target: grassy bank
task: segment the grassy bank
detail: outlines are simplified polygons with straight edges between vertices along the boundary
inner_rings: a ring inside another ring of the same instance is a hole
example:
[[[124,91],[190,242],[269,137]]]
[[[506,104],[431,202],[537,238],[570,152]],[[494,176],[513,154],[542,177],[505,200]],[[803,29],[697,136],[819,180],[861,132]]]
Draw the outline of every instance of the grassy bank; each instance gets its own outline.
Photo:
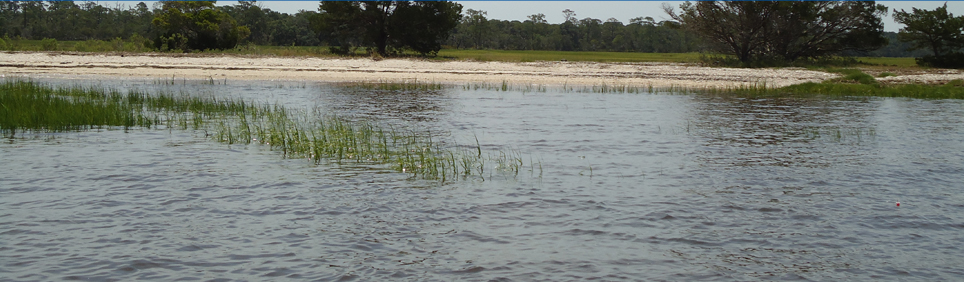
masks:
[[[789,86],[769,91],[766,93],[771,94],[810,95],[816,94],[830,96],[866,96],[889,97],[901,97],[927,99],[964,99],[964,81],[960,80],[956,80],[944,85],[899,84],[895,85],[867,84],[827,82],[817,83],[807,83]]]
[[[625,52],[593,52],[559,51],[515,50],[473,50],[451,49],[442,49],[438,55],[444,58],[463,59],[482,61],[523,62],[546,61],[559,61],[563,60],[570,61],[613,62],[660,62],[683,63],[697,63],[700,57],[700,53],[647,53]]]
[[[442,140],[428,133],[413,131],[400,132],[391,128],[385,129],[371,123],[349,121],[333,116],[316,116],[305,111],[291,112],[283,107],[264,104],[254,104],[240,100],[223,100],[172,94],[151,95],[138,92],[124,93],[87,88],[55,88],[28,81],[7,81],[0,84],[0,133],[9,138],[28,132],[56,132],[108,128],[159,128],[203,131],[206,136],[227,144],[265,144],[289,158],[306,158],[318,163],[326,161],[343,162],[350,161],[389,165],[396,170],[421,178],[445,181],[468,175],[481,175],[487,171],[486,163],[497,164],[491,169],[517,174],[522,166],[521,156],[501,152],[484,155],[479,145],[463,146]]]
[[[823,71],[838,73],[840,77],[817,83],[812,82],[787,86],[779,88],[768,88],[764,86],[755,86],[730,89],[715,89],[707,91],[714,93],[729,93],[741,95],[766,96],[781,95],[807,96],[811,95],[834,96],[865,96],[888,97],[900,97],[926,99],[964,99],[964,80],[954,80],[942,85],[926,84],[888,84],[878,82],[875,77],[856,69],[845,68],[841,69],[835,68],[827,68]],[[882,73],[886,76],[890,74]]]

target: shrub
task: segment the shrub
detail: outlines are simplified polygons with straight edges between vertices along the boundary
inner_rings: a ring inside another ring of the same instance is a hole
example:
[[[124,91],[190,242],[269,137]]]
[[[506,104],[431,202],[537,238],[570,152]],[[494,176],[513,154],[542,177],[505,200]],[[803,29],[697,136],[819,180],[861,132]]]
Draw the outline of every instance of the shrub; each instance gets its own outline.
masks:
[[[842,67],[855,65],[859,63],[857,60],[851,57],[827,56],[811,58],[801,58],[794,61],[787,61],[780,57],[771,56],[763,57],[757,57],[747,62],[740,61],[736,56],[715,54],[709,55],[701,54],[699,59],[701,66],[722,67],[759,68],[770,67],[784,67],[835,66]]]
[[[44,38],[41,42],[41,46],[42,50],[47,51],[55,51],[59,50],[59,45],[56,39],[46,38]]]
[[[938,57],[934,56],[925,56],[921,58],[916,58],[915,60],[919,66],[933,67],[942,68],[956,68],[954,69],[964,68],[964,53],[959,52],[955,52]]]

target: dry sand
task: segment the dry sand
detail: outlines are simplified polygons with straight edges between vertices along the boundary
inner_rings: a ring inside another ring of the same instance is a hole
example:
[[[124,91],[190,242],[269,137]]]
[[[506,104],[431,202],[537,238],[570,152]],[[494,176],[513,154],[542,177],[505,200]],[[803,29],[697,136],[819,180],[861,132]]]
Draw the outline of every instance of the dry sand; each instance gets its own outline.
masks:
[[[775,87],[812,81],[821,81],[836,76],[823,72],[789,68],[773,69],[745,69],[701,67],[692,65],[665,63],[532,62],[522,63],[459,61],[435,61],[411,59],[390,59],[377,61],[369,59],[222,56],[162,54],[99,54],[44,52],[0,52],[0,74],[33,76],[42,75],[101,76],[156,78],[181,78],[243,80],[281,80],[339,82],[370,81],[396,82],[412,80],[443,83],[497,83],[549,85],[611,85],[698,88],[764,84]],[[917,81],[943,81],[964,77],[960,72],[954,73],[891,77],[884,80],[912,82]]]

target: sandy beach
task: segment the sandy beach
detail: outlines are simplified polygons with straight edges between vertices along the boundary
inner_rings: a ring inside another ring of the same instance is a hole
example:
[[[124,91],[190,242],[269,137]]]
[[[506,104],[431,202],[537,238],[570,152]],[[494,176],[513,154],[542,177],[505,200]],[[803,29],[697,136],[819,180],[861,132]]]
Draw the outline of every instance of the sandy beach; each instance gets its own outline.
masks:
[[[2,52],[0,56],[0,74],[16,76],[56,75],[67,76],[109,76],[120,77],[249,80],[282,80],[336,82],[379,81],[386,82],[417,81],[460,84],[465,83],[497,83],[549,85],[610,85],[699,88],[765,84],[771,88],[807,82],[817,82],[837,76],[833,74],[796,68],[757,69],[715,68],[683,64],[655,63],[537,62],[511,63],[504,62],[442,61],[411,59],[397,59],[375,60],[364,58],[321,58],[265,57],[164,54],[121,54],[42,52]],[[916,74],[884,78],[880,81],[934,83],[964,77],[958,70],[944,73]]]

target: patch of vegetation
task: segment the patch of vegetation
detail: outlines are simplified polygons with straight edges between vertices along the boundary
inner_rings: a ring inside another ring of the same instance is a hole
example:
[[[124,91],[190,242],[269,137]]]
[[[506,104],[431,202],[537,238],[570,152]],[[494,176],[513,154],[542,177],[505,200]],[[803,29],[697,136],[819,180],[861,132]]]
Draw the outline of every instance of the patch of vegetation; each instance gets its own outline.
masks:
[[[126,95],[115,92],[102,92],[90,89],[77,88],[71,89],[54,89],[29,82],[17,81],[0,83],[0,130],[6,135],[13,136],[18,131],[38,131],[42,130],[59,131],[80,130],[114,126],[128,128],[137,126],[149,128],[159,122],[155,115],[146,114],[143,109],[143,96],[136,93]]]
[[[887,15],[887,7],[870,2],[817,1],[703,1],[681,3],[679,13],[668,7],[665,11],[684,28],[700,35],[709,47],[721,53],[731,55],[747,65],[755,61],[768,62],[778,58],[783,61],[793,62],[803,58],[818,58],[837,55],[846,50],[872,50],[886,45],[887,41],[883,36],[882,16]]]
[[[834,96],[867,96],[890,97],[902,97],[928,99],[964,99],[964,87],[960,87],[961,81],[957,81],[943,85],[922,85],[918,84],[882,85],[854,84],[822,83],[807,83],[789,86],[775,90],[779,93],[796,94],[814,94]]]
[[[933,55],[917,58],[918,65],[925,66],[948,68],[964,68],[964,53],[959,52],[964,45],[964,37],[962,33],[964,29],[964,17],[959,16],[955,17],[947,11],[946,4],[932,11],[914,8],[910,12],[894,10],[894,21],[905,25],[898,34],[898,40],[904,42],[912,42],[911,49],[929,49]]]
[[[954,80],[942,85],[908,84],[897,84],[887,85],[877,83],[873,77],[858,70],[848,69],[837,69],[832,71],[842,73],[844,77],[832,79],[819,83],[812,82],[787,86],[779,88],[768,88],[764,86],[755,86],[726,89],[710,89],[703,92],[720,94],[724,93],[741,95],[756,96],[790,95],[801,96],[815,95],[830,96],[866,96],[889,97],[901,97],[927,99],[964,99],[964,80]]]
[[[758,57],[750,59],[746,61],[742,61],[735,56],[720,54],[701,54],[699,60],[700,64],[704,66],[721,67],[754,68],[777,67],[848,67],[863,64],[859,59],[851,57],[827,56],[807,58],[801,58],[791,61],[778,57],[771,56],[767,57]]]
[[[42,50],[47,51],[56,51],[59,49],[59,45],[56,39],[44,38],[46,39],[41,40],[41,46]]]
[[[116,38],[108,41],[100,40],[72,41],[59,41],[55,39],[31,40],[27,40],[19,38],[6,38],[0,39],[0,50],[13,51],[63,51],[68,52],[72,51],[81,52],[144,52],[155,51],[151,46],[151,41],[134,33],[130,38],[126,39]]]
[[[964,53],[958,52],[951,52],[938,57],[939,56],[925,56],[915,59],[916,63],[920,66],[942,68],[955,68],[957,69],[964,68]]]
[[[549,51],[527,50],[476,50],[454,49],[443,49],[437,53],[439,57],[447,59],[466,59],[482,61],[524,62],[547,61],[580,61],[603,62],[662,62],[685,63],[694,63],[699,62],[700,53],[650,53],[628,52],[598,52],[576,51]]]
[[[303,112],[291,112],[280,105],[254,104],[240,100],[193,97],[188,95],[161,94],[151,95],[134,91],[126,93],[79,87],[54,88],[33,82],[15,80],[0,83],[0,133],[11,138],[21,132],[55,132],[120,127],[126,129],[159,127],[200,130],[217,141],[229,144],[265,144],[289,158],[306,158],[318,163],[324,161],[351,161],[390,165],[398,171],[411,174],[415,177],[445,181],[471,175],[482,175],[489,160],[499,165],[495,170],[518,174],[523,159],[517,153],[484,155],[478,143],[473,146],[464,146],[441,140],[436,136],[415,131],[402,132],[383,128],[371,123],[349,121],[333,116],[318,116]]]
[[[913,68],[918,67],[916,63],[915,58],[911,57],[856,57],[856,59],[860,65],[873,66],[888,66],[908,68]]]
[[[845,83],[853,83],[869,85],[877,85],[878,83],[874,77],[859,70],[855,69],[849,69],[827,68],[826,71],[834,73],[838,73],[843,75],[842,77],[829,80],[828,82]]]

